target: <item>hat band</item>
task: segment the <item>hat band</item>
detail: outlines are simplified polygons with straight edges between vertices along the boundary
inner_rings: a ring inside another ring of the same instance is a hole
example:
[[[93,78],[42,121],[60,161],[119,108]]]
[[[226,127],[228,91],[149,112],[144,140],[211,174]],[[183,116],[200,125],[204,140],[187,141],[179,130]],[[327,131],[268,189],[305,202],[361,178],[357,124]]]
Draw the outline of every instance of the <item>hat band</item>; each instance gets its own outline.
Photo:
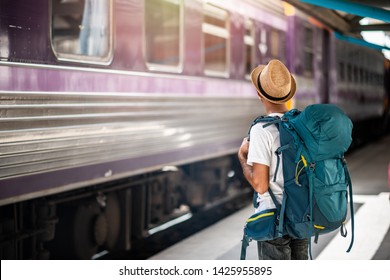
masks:
[[[290,92],[288,94],[284,96],[279,98],[268,95],[262,87],[260,81],[260,76],[261,72],[260,72],[257,79],[257,83],[260,91],[266,98],[274,101],[280,101],[286,99],[291,93],[291,89]]]

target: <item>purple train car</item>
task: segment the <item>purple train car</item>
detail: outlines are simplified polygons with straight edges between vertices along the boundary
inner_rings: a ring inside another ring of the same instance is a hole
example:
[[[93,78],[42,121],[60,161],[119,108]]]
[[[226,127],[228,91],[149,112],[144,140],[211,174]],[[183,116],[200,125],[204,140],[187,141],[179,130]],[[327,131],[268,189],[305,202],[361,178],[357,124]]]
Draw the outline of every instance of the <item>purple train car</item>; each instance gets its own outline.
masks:
[[[133,244],[153,233],[153,229],[176,217],[214,205],[223,200],[247,193],[236,160],[236,152],[253,118],[263,113],[249,80],[251,68],[275,58],[285,61],[297,79],[298,91],[291,105],[301,109],[310,103],[327,102],[339,104],[354,120],[356,125],[382,122],[385,110],[383,82],[383,56],[379,52],[345,43],[313,20],[281,1],[119,0],[0,0],[0,258],[5,259],[31,259],[48,258],[87,259],[101,251],[129,250]]]

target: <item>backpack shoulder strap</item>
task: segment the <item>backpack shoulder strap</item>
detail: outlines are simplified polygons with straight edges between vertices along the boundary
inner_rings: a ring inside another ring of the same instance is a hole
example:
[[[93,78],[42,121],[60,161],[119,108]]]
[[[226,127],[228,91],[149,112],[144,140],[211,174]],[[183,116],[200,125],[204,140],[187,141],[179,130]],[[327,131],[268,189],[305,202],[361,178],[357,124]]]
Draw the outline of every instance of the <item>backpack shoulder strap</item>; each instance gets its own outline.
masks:
[[[279,123],[280,122],[280,118],[276,116],[271,116],[264,115],[257,117],[251,124],[248,133],[248,142],[250,139],[250,132],[253,126],[257,124],[258,123],[264,123],[263,127],[266,127],[270,125]],[[277,127],[279,128],[278,124]]]
[[[350,210],[351,228],[351,241],[349,247],[346,252],[350,252],[354,242],[354,212],[353,201],[352,188],[352,184],[347,165],[345,158],[343,158],[343,165],[347,182],[349,189],[348,188],[350,206]],[[341,227],[341,231],[342,229],[344,227]]]
[[[251,241],[247,235],[246,236],[245,232],[244,230],[244,234],[243,236],[241,249],[240,260],[244,260],[246,259],[246,255],[247,247],[249,246],[249,242]]]

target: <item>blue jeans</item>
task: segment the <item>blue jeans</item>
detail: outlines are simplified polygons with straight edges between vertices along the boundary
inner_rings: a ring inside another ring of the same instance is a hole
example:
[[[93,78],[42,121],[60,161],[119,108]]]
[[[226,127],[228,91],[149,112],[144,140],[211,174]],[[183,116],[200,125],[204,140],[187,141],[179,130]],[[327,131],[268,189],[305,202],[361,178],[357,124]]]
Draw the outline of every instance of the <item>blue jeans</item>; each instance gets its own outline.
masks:
[[[308,239],[294,239],[288,236],[283,237],[268,241],[260,241],[257,243],[258,247],[258,254],[259,260],[308,260]]]

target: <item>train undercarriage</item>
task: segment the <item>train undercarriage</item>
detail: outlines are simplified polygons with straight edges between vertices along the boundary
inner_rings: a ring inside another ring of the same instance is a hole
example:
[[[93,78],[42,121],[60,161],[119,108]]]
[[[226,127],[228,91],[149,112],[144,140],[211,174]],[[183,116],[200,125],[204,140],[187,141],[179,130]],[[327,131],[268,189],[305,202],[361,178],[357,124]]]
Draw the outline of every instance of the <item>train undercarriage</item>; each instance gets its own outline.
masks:
[[[219,203],[252,193],[248,188],[243,186],[240,167],[234,155],[181,166],[168,166],[159,171],[140,175],[103,184],[90,186],[77,190],[0,207],[0,255],[1,259],[90,259],[102,252],[128,251],[139,241],[167,227],[167,223],[182,217],[188,217],[211,207],[217,207]]]

